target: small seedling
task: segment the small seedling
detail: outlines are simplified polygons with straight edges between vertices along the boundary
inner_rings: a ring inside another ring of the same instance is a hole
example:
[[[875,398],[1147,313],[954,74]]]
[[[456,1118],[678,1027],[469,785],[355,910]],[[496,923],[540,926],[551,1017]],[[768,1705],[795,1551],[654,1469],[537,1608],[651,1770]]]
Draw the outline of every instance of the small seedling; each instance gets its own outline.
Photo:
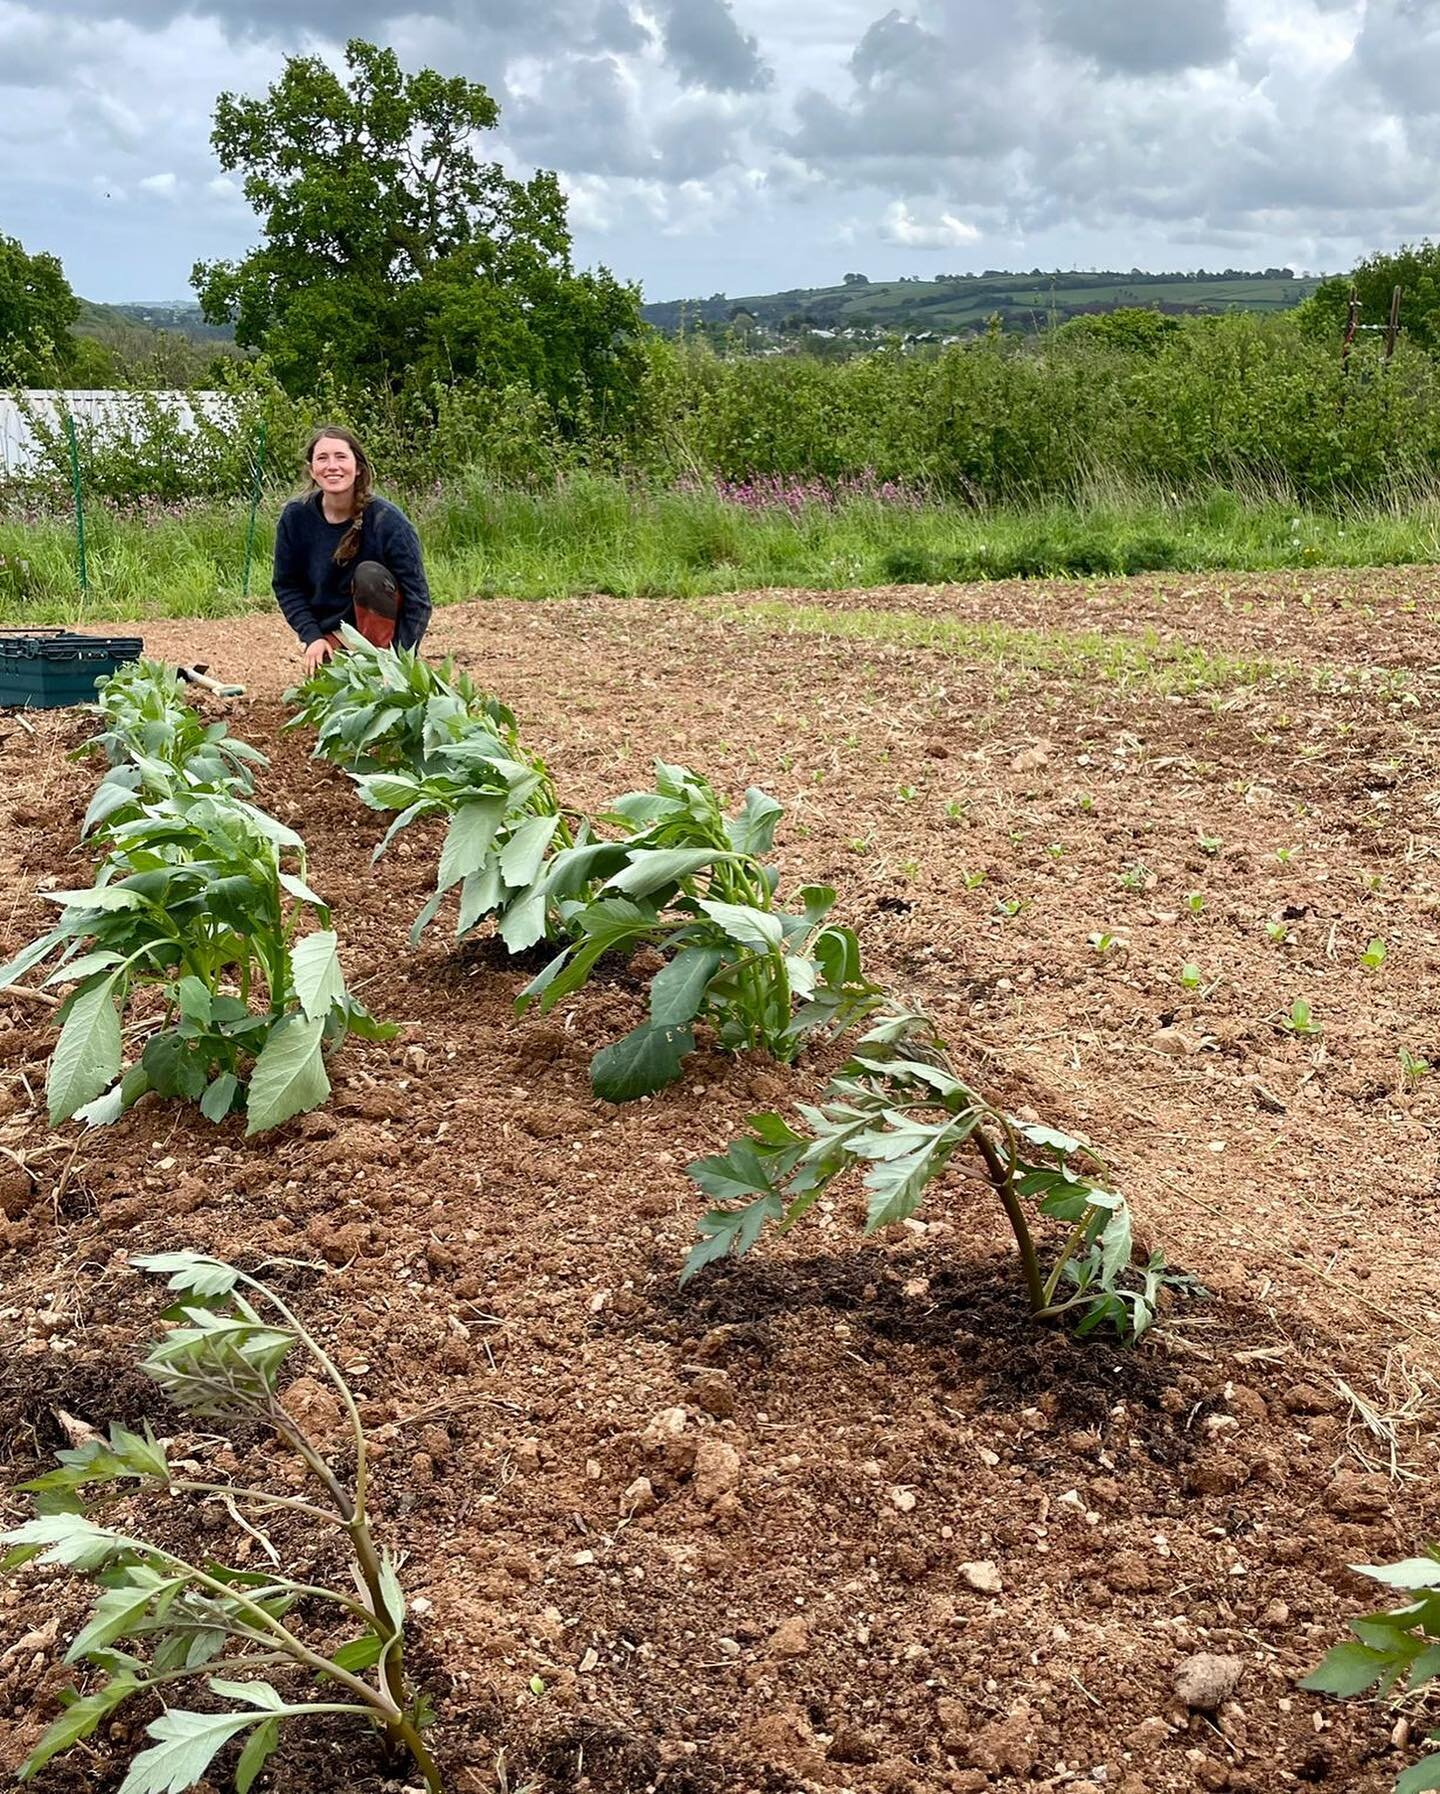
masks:
[[[1089,793],[1081,793],[1077,799],[1077,808],[1084,813],[1091,813],[1094,808],[1094,799]]]
[[[440,1772],[422,1736],[430,1717],[427,1701],[410,1685],[403,1666],[405,1603],[393,1558],[374,1541],[367,1505],[367,1443],[353,1395],[335,1364],[282,1298],[264,1284],[218,1260],[186,1251],[135,1259],[138,1268],[166,1276],[179,1299],[165,1317],[173,1323],[140,1366],[171,1400],[210,1431],[215,1421],[266,1430],[295,1455],[320,1492],[315,1500],[223,1480],[195,1480],[189,1462],[173,1461],[148,1427],[142,1436],[119,1425],[59,1455],[60,1467],[24,1486],[36,1496],[39,1516],[1,1535],[4,1570],[35,1560],[93,1578],[104,1590],[65,1658],[102,1672],[92,1692],[62,1695],[63,1710],[18,1772],[26,1781],[59,1753],[100,1731],[113,1736],[112,1717],[132,1696],[159,1697],[166,1709],[145,1728],[154,1743],[136,1755],[122,1788],[130,1794],[180,1794],[207,1776],[214,1756],[231,1740],[246,1739],[234,1773],[239,1794],[247,1794],[288,1721],[311,1715],[348,1714],[366,1720],[383,1734],[398,1760],[408,1756],[430,1794],[441,1791]],[[350,1471],[289,1412],[279,1394],[280,1370],[298,1346],[340,1399]],[[286,1574],[261,1522],[267,1515],[306,1523],[299,1548],[307,1566],[317,1554],[316,1529],[325,1528],[348,1546],[355,1591]],[[209,1535],[194,1561],[178,1553],[176,1517],[194,1497],[207,1523],[230,1517],[271,1559],[263,1570],[234,1568],[213,1560]],[[152,1531],[141,1517],[103,1524],[115,1484],[164,1493]],[[227,1706],[200,1712],[167,1704],[186,1682],[198,1683]],[[318,1699],[296,1699],[265,1678],[273,1670],[318,1682]],[[300,1611],[329,1621],[312,1641]],[[336,1624],[353,1634],[337,1647],[331,1642]]]
[[[1283,847],[1276,850],[1275,856],[1277,863],[1288,866],[1297,850],[1289,847]]]
[[[1128,947],[1123,937],[1104,931],[1097,931],[1088,937],[1089,943],[1096,953],[1102,957],[1116,950],[1124,951]]]
[[[1060,860],[1065,855],[1065,846],[1061,843],[1056,842],[1047,844],[1045,851],[1048,857],[1056,861]]]
[[[699,1222],[700,1239],[686,1263],[684,1279],[728,1255],[741,1256],[771,1223],[784,1232],[823,1198],[836,1177],[863,1167],[869,1234],[909,1219],[957,1153],[972,1150],[1013,1231],[1032,1314],[1040,1318],[1074,1315],[1081,1336],[1107,1325],[1128,1341],[1151,1325],[1164,1286],[1196,1287],[1168,1269],[1158,1252],[1142,1264],[1134,1260],[1130,1218],[1123,1198],[1103,1183],[1103,1168],[1080,1139],[1002,1113],[965,1083],[930,1018],[897,1008],[860,1040],[858,1053],[834,1076],[819,1106],[802,1106],[805,1133],[774,1112],[751,1117],[751,1133],[732,1141],[727,1153],[692,1164],[689,1174],[717,1204]],[[1045,1270],[1035,1213],[1063,1224],[1056,1255]]]
[[[1179,981],[1182,987],[1188,991],[1197,991],[1202,988],[1204,980],[1200,967],[1194,962],[1187,962],[1182,966],[1179,976]]]
[[[1135,892],[1144,891],[1151,876],[1147,867],[1142,862],[1138,862],[1120,875],[1119,882],[1124,889]]]
[[[1387,949],[1383,938],[1377,936],[1371,939],[1365,951],[1360,957],[1360,964],[1366,969],[1372,971],[1378,970],[1385,962],[1387,955]]]
[[[1017,917],[1027,907],[1026,902],[1023,898],[1016,897],[996,898],[995,903],[996,910],[1001,914],[1009,918]]]
[[[1408,1089],[1414,1089],[1419,1083],[1432,1069],[1432,1065],[1427,1059],[1414,1055],[1403,1046],[1398,1050],[1402,1081]]]
[[[1208,836],[1202,833],[1196,838],[1200,851],[1208,857],[1214,857],[1218,855],[1223,844],[1219,837]]]
[[[1287,924],[1283,920],[1273,919],[1265,923],[1265,933],[1272,942],[1279,944],[1293,944],[1294,937],[1289,931]]]
[[[975,871],[968,871],[961,873],[965,889],[970,890],[978,889],[985,883],[987,876],[986,870],[982,869]]]
[[[958,799],[951,799],[946,802],[943,813],[949,819],[958,821],[965,819],[968,812],[968,804]]]
[[[1188,910],[1193,914],[1197,915],[1203,912],[1205,905],[1205,897],[1203,892],[1199,890],[1193,890],[1186,894],[1185,902]]]
[[[1288,1032],[1297,1036],[1318,1036],[1322,1031],[1321,1024],[1314,1019],[1308,1002],[1300,997],[1293,1001],[1290,1009],[1281,1021],[1281,1026]]]
[[[897,789],[897,797],[901,803],[909,804],[915,800],[919,793],[915,786],[908,784],[901,784]]]

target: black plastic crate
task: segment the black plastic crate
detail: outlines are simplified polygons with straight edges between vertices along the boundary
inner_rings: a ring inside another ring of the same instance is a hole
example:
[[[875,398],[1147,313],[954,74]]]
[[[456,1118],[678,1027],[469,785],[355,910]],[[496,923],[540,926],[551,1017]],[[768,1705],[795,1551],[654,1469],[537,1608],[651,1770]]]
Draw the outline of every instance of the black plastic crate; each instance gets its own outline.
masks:
[[[122,663],[139,659],[144,648],[141,638],[88,636],[61,630],[34,630],[21,633],[0,632],[0,706],[65,707],[92,701],[97,680],[114,672]]]

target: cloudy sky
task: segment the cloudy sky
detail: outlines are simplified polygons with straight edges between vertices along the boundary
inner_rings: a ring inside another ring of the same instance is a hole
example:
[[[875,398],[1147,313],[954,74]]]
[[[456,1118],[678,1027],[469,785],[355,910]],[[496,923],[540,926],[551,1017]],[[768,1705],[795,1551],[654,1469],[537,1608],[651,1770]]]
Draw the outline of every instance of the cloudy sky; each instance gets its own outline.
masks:
[[[852,269],[877,277],[1013,267],[1346,267],[1362,252],[1440,230],[1440,0],[908,0],[891,10],[874,0],[356,0],[328,9],[282,0],[0,0],[0,232],[61,255],[76,291],[103,300],[185,297],[193,260],[241,253],[254,240],[253,218],[209,150],[210,115],[219,90],[262,93],[290,52],[338,57],[340,37],[356,34],[393,45],[409,69],[424,64],[484,81],[503,104],[499,153],[516,169],[557,168],[569,193],[579,261],[606,264],[656,299],[829,283]]]

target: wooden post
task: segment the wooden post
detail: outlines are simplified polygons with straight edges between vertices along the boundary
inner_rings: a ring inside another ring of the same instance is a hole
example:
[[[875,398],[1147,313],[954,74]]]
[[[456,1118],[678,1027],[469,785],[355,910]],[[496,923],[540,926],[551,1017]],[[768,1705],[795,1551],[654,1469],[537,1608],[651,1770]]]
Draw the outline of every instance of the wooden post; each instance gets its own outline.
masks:
[[[1393,292],[1388,324],[1386,328],[1385,343],[1385,359],[1387,363],[1392,359],[1397,342],[1400,318],[1400,312],[1403,288],[1397,284]]]

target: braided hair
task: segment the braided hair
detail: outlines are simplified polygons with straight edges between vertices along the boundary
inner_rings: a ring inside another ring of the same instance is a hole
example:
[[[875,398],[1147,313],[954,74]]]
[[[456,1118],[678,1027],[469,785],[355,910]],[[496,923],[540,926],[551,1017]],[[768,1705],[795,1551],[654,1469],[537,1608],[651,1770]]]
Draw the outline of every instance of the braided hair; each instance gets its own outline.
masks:
[[[359,549],[363,527],[364,512],[373,494],[373,469],[365,450],[354,434],[343,426],[325,424],[313,432],[307,444],[304,457],[305,467],[311,478],[311,493],[322,490],[311,472],[316,447],[324,439],[340,440],[350,449],[356,461],[356,475],[350,514],[350,526],[334,551],[333,560],[345,565],[354,559]]]

